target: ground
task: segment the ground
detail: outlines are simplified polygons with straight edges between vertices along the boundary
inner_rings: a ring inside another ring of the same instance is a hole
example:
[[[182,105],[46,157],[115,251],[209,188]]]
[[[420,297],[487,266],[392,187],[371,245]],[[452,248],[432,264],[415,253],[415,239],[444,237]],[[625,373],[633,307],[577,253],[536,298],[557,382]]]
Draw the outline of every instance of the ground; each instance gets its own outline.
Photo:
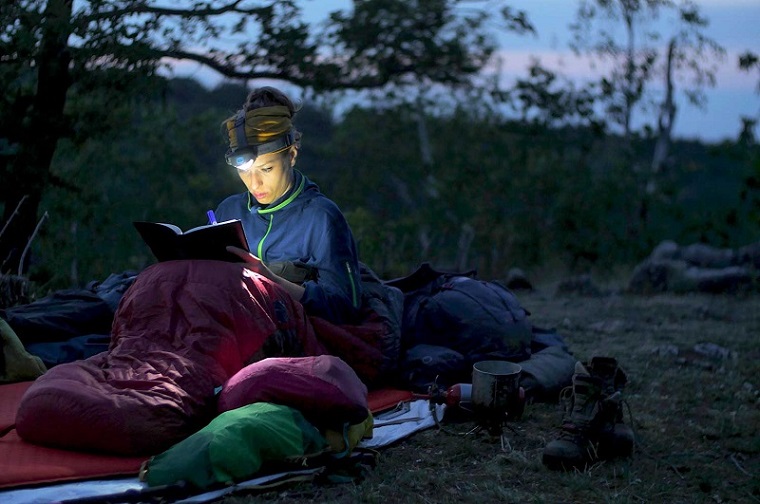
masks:
[[[376,465],[359,483],[331,485],[299,484],[259,494],[227,497],[224,503],[276,502],[397,503],[401,502],[464,503],[520,502],[525,503],[651,502],[686,503],[760,502],[760,295],[672,295],[640,296],[617,294],[588,297],[567,294],[559,296],[545,289],[518,294],[536,326],[557,328],[577,358],[583,361],[596,354],[616,357],[628,374],[626,422],[636,430],[637,447],[633,458],[600,463],[583,472],[553,472],[541,465],[543,446],[556,435],[561,412],[556,404],[529,404],[522,417],[505,430],[507,445],[485,432],[464,435],[473,424],[448,424],[446,431],[430,428],[381,451]]]

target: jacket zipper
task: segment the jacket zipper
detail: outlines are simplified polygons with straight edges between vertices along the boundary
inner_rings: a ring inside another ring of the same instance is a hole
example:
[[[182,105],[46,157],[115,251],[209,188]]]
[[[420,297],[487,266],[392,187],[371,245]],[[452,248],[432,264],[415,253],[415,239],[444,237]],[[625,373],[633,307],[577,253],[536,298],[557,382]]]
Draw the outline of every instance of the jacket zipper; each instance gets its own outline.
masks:
[[[350,263],[348,262],[345,263],[350,282],[352,293],[352,302],[354,307],[357,308],[359,307],[358,303],[357,294],[357,289],[355,284],[355,280],[353,270]]]
[[[263,246],[264,242],[271,230],[273,222],[273,215],[270,216],[268,227],[266,232],[259,242],[257,248],[257,257],[264,263],[263,250]]]

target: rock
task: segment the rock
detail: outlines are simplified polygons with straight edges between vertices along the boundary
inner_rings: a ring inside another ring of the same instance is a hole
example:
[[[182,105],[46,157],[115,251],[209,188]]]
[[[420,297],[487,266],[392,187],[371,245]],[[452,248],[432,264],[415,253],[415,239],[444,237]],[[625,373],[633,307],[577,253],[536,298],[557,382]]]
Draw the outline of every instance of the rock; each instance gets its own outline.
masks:
[[[650,255],[650,259],[657,262],[661,261],[674,260],[680,259],[680,249],[676,242],[669,240],[663,241],[655,247]]]
[[[735,252],[731,249],[713,247],[700,243],[695,243],[682,248],[681,251],[681,258],[692,266],[707,268],[725,268],[731,266],[734,262]]]
[[[677,261],[669,260],[664,260],[648,259],[635,267],[628,285],[628,290],[633,293],[642,294],[649,294],[666,292],[669,288],[669,277],[672,276],[671,270],[678,268],[685,268],[685,265]]]
[[[719,249],[700,244],[694,244],[676,251],[673,247],[674,243],[666,241],[661,243],[653,252],[651,256],[635,267],[628,284],[628,291],[637,294],[648,294],[668,292],[681,293],[695,292],[714,293],[730,293],[745,292],[752,289],[757,279],[753,275],[751,267],[731,265],[741,256],[743,261],[753,262],[755,249],[749,248],[738,254],[730,249]]]
[[[760,242],[757,242],[737,249],[734,260],[736,266],[742,266],[755,269],[760,270]]]
[[[697,268],[695,267],[687,268],[678,279],[674,292],[690,292],[719,293],[734,293],[746,291],[751,288],[753,280],[751,273],[747,268],[732,266],[734,267],[716,268]]]
[[[516,290],[533,290],[533,285],[528,279],[524,271],[519,268],[514,267],[509,270],[506,277],[505,284],[509,289]]]
[[[652,353],[657,355],[661,357],[675,357],[679,355],[679,349],[676,345],[670,344],[663,344],[652,349]]]
[[[716,360],[736,360],[738,357],[736,353],[726,348],[713,343],[700,343],[693,346],[693,351],[702,356]]]

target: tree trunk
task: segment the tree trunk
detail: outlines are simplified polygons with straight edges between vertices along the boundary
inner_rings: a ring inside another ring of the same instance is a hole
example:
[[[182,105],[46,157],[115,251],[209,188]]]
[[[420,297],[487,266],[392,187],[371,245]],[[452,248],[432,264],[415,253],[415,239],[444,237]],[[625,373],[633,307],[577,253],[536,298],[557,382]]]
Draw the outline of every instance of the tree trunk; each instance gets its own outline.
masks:
[[[672,71],[676,40],[671,38],[668,48],[668,52],[666,70],[666,94],[665,99],[661,106],[658,119],[658,138],[655,147],[650,172],[650,184],[654,184],[656,175],[661,172],[668,155],[672,137],[672,132],[677,110],[673,98],[674,88]],[[648,186],[646,191],[651,194],[656,190],[656,185]]]
[[[637,100],[635,90],[637,86],[635,71],[635,56],[636,52],[633,8],[628,6],[624,1],[622,4],[623,14],[626,26],[627,40],[625,80],[624,136],[626,141],[630,140],[631,134],[631,123],[634,106]]]
[[[663,168],[668,155],[672,137],[672,130],[677,110],[673,98],[674,88],[672,71],[676,40],[672,38],[669,43],[665,77],[666,81],[666,96],[660,108],[658,120],[658,135],[649,172],[645,175],[644,188],[639,205],[639,218],[641,222],[642,229],[646,230],[649,226],[650,199],[654,198],[659,191],[657,178]]]
[[[8,226],[0,239],[0,271],[26,271],[28,264],[20,265],[22,254],[33,234],[37,223],[37,215],[43,192],[50,179],[50,167],[58,140],[64,135],[64,109],[67,92],[70,86],[68,40],[71,33],[70,21],[73,0],[49,0],[46,9],[39,52],[35,61],[37,70],[37,89],[27,116],[20,123],[19,141],[17,154],[11,158],[8,164],[8,187],[4,188],[5,204],[2,223]],[[27,198],[19,208],[19,213],[10,220],[18,204],[25,197]]]
[[[458,242],[456,263],[455,268],[456,271],[463,271],[468,269],[468,258],[472,242],[475,236],[475,229],[470,224],[466,223],[462,225]]]

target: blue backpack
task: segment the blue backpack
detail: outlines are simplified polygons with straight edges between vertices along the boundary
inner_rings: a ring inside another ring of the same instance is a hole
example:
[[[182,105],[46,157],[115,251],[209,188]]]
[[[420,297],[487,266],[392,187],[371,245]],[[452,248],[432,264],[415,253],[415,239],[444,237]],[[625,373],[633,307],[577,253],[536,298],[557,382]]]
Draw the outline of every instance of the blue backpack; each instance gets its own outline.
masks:
[[[529,314],[520,304],[513,292],[497,281],[485,281],[475,278],[474,272],[462,273],[444,273],[433,270],[426,262],[410,276],[389,282],[403,291],[405,296],[402,323],[402,376],[405,370],[415,374],[413,386],[438,374],[442,375],[442,383],[466,379],[471,371],[473,363],[485,360],[506,360],[518,362],[529,358],[531,354],[532,328],[528,318]]]

